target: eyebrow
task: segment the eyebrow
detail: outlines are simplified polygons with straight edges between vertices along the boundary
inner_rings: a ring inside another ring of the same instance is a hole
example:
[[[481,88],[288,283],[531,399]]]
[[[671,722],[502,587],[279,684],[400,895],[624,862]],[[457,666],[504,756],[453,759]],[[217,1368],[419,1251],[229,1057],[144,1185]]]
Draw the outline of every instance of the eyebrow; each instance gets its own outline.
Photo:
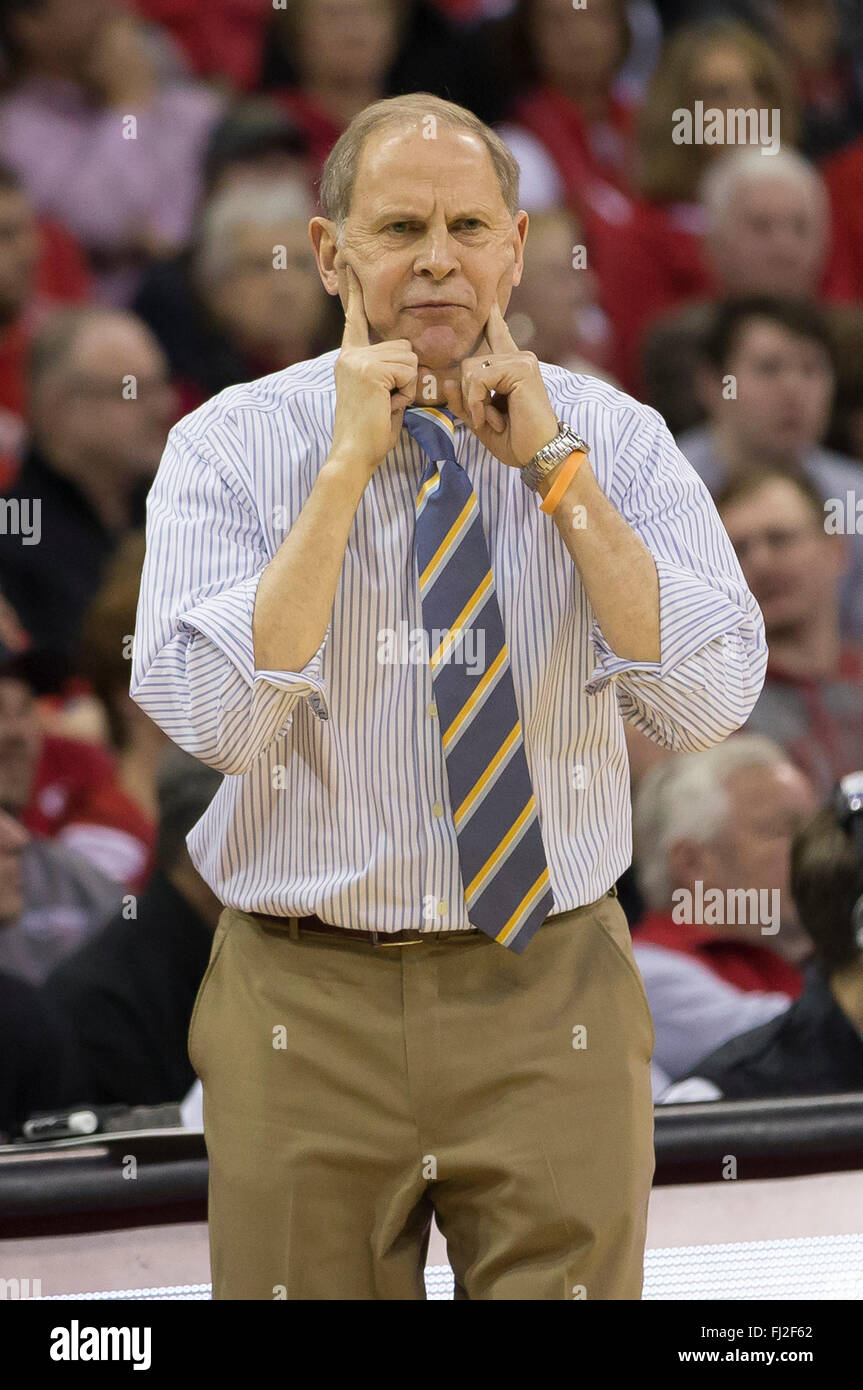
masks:
[[[407,210],[403,207],[395,206],[379,213],[372,219],[374,224],[384,224],[394,221],[427,221],[428,217],[420,212]],[[452,221],[463,220],[467,218],[481,218],[487,220],[491,220],[492,215],[489,209],[469,208],[450,215],[447,220]]]

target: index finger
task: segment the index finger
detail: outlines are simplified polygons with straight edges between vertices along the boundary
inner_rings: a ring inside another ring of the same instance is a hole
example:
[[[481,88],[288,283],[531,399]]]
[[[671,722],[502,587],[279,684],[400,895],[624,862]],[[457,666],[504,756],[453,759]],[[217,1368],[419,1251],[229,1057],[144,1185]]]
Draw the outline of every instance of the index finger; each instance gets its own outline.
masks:
[[[518,352],[519,350],[510,333],[497,300],[494,299],[490,309],[485,331],[487,340],[493,353],[503,353]]]
[[[369,325],[365,312],[361,286],[358,277],[350,264],[347,264],[347,303],[345,313],[345,324],[342,345],[356,347],[369,346]]]

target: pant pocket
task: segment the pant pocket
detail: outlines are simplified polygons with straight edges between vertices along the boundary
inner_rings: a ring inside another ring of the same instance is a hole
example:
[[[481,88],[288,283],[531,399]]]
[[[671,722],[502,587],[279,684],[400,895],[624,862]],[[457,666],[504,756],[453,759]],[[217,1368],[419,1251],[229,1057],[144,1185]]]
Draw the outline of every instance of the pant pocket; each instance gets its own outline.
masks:
[[[616,898],[605,897],[597,905],[595,912],[591,914],[604,937],[624,964],[636,986],[648,1027],[650,1039],[650,1054],[652,1058],[655,1048],[655,1031],[651,1012],[644,984],[633,954],[630,932],[625,913]]]
[[[203,1001],[227,936],[230,909],[225,909],[220,916],[214,932],[209,960],[195,999],[187,1036],[187,1053],[193,1069],[200,1080],[200,1073],[193,1054],[194,1037]]]

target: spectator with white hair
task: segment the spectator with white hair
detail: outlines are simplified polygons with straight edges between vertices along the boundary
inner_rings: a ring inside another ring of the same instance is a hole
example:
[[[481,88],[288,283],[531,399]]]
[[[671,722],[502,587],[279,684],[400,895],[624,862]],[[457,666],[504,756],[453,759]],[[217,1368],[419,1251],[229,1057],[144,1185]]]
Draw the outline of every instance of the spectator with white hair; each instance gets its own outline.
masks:
[[[676,1080],[711,1049],[783,1011],[803,989],[799,964],[811,947],[795,916],[788,886],[790,844],[797,827],[818,805],[809,781],[769,739],[744,733],[706,751],[675,756],[648,771],[638,787],[633,812],[634,866],[648,911],[633,929],[634,954],[644,981],[656,1034],[654,1060],[661,1072]]]
[[[850,1093],[863,1090],[863,899],[861,895],[861,815],[855,808],[863,778],[858,770],[839,781],[829,800],[796,834],[791,851],[791,888],[794,901],[814,946],[803,993],[788,1010],[704,1056],[691,1072],[657,1096],[665,1103],[726,1099],[740,1100]]]
[[[700,184],[700,200],[706,215],[704,261],[715,288],[713,296],[695,299],[655,319],[646,335],[642,351],[642,375],[648,401],[661,412],[675,434],[704,419],[704,408],[698,398],[695,375],[718,300],[754,295],[834,301],[851,299],[854,286],[853,271],[846,255],[831,251],[831,220],[827,190],[816,168],[794,150],[785,146],[766,159],[758,148],[744,147],[729,151],[709,166]]]
[[[303,180],[280,178],[265,182],[229,184],[215,192],[205,205],[195,245],[168,280],[159,266],[136,300],[136,309],[157,335],[167,355],[184,410],[189,411],[230,385],[278,371],[336,346],[339,334],[331,302],[321,287],[307,228],[316,208]]]

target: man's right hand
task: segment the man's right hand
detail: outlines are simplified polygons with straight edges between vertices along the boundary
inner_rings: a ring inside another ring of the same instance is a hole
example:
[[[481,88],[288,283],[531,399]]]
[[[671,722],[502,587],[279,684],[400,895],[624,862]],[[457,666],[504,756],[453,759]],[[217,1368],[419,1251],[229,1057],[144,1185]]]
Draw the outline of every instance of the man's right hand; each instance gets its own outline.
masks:
[[[345,326],[340,353],[335,363],[336,409],[333,441],[329,457],[363,471],[367,481],[396,443],[402,428],[404,411],[415,400],[419,363],[408,339],[369,344],[369,329],[359,279],[351,266],[347,265],[347,300]]]

